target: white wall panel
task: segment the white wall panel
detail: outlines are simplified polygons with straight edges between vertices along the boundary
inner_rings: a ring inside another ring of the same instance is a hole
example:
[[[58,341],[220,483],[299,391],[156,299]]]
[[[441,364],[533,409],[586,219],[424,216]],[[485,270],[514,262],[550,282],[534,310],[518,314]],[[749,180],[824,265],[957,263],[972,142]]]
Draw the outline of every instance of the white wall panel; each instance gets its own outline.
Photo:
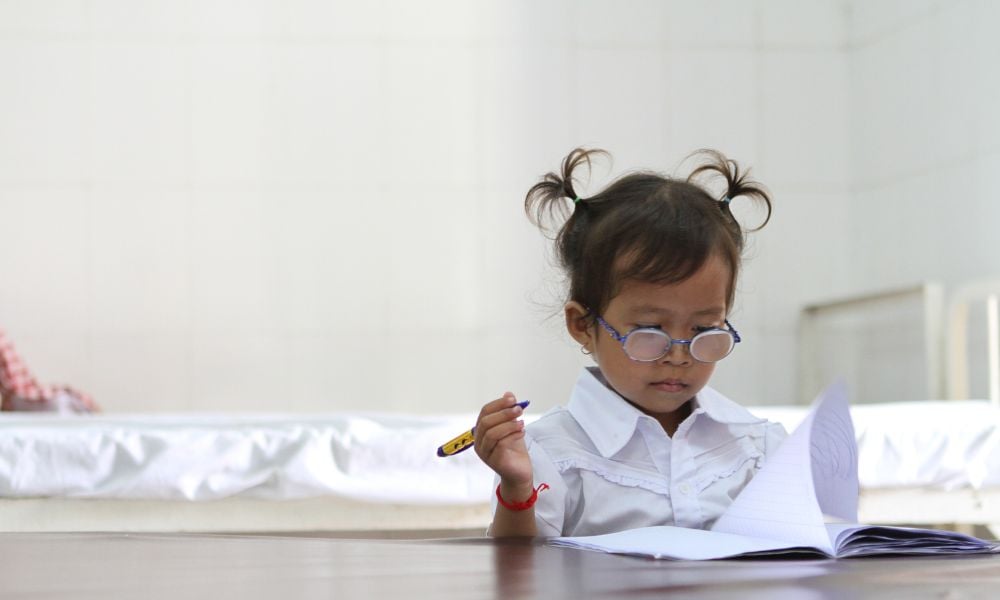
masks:
[[[402,159],[395,149],[404,146],[409,150],[418,147],[428,132],[414,132],[409,128],[423,125],[431,116],[413,105],[411,94],[436,111],[447,110],[438,103],[465,102],[468,97],[452,98],[449,90],[438,89],[433,79],[451,72],[452,65],[444,64],[436,74],[405,72],[412,78],[401,90],[387,87],[385,49],[364,42],[347,44],[275,44],[265,48],[268,58],[265,83],[265,107],[262,121],[250,125],[264,144],[263,180],[278,182],[288,187],[353,183],[372,185],[399,176],[386,174],[387,170],[408,169],[413,162],[430,158],[424,153]],[[448,123],[439,121],[427,127],[437,127],[439,133],[452,132],[452,126],[461,127],[471,135],[469,123]],[[415,112],[394,116],[394,110],[407,111],[412,107]],[[394,119],[407,125],[398,127],[391,125]],[[436,147],[428,154],[438,156]]]
[[[483,29],[492,28],[488,17],[495,8],[490,7],[489,0],[427,0],[419,2],[413,2],[406,0],[381,0],[381,33],[385,39],[400,41],[408,44],[416,41],[435,44],[443,42],[465,44],[481,39]]]
[[[243,184],[258,184],[275,178],[277,148],[279,144],[279,126],[268,111],[274,83],[275,58],[265,43],[259,41],[239,42],[209,40],[185,46],[189,53],[187,97],[185,103],[189,106],[190,124],[185,130],[190,139],[190,179],[194,185]]]
[[[842,53],[834,51],[766,52],[761,55],[760,85],[762,89],[760,102],[762,159],[760,165],[776,183],[785,183],[812,189],[846,189],[849,160],[847,150],[849,138],[849,122],[847,84],[848,80],[847,63]]]
[[[274,260],[268,276],[273,302],[271,306],[277,330],[299,336],[349,329],[356,333],[376,325],[383,327],[393,299],[385,293],[386,281],[385,266],[391,250],[383,220],[390,214],[383,194],[376,189],[344,187],[319,190],[276,190],[267,192],[263,197],[270,215],[267,231],[269,254]]]
[[[201,38],[255,38],[270,36],[282,31],[284,25],[282,3],[269,0],[184,0],[178,4],[187,8],[189,23],[188,27],[190,32]]]
[[[758,20],[760,31],[760,43],[766,46],[779,46],[842,48],[846,40],[849,12],[847,5],[843,0],[757,0]]]
[[[388,45],[383,49],[387,63],[384,83],[379,90],[386,102],[380,107],[381,137],[380,161],[392,170],[391,180],[406,186],[426,184],[453,186],[471,186],[476,182],[477,164],[477,94],[475,84],[476,55],[470,46],[447,44],[401,44]]]
[[[775,221],[754,240],[736,314],[749,342],[718,374],[719,388],[746,402],[790,401],[795,379],[790,376],[795,306],[816,291],[846,286],[845,250],[830,252],[857,224],[839,202],[858,164],[847,157],[854,108],[875,105],[847,90],[872,84],[876,99],[899,99],[878,70],[849,75],[869,48],[890,46],[884,64],[905,56],[910,46],[871,35],[847,50],[841,2],[649,1],[376,2],[101,1],[63,4],[44,16],[32,3],[0,4],[0,75],[13,93],[0,94],[0,207],[14,253],[0,253],[0,278],[14,283],[0,291],[0,321],[46,380],[78,383],[110,410],[473,410],[508,388],[537,403],[537,410],[562,402],[586,359],[566,336],[559,309],[564,290],[549,261],[551,246],[522,214],[525,191],[579,144],[611,150],[614,165],[598,165],[587,194],[624,171],[645,168],[669,172],[693,149],[714,145],[749,166],[775,193]],[[825,264],[788,283],[802,256]],[[822,235],[806,235],[798,220],[822,219]],[[977,144],[996,143],[997,135],[977,127]],[[971,103],[989,120],[989,104]]]
[[[750,49],[680,49],[669,52],[666,145],[671,156],[681,158],[700,148],[715,148],[742,164],[759,165],[761,160],[759,127],[761,123],[760,102],[763,92],[758,68],[759,54]]]
[[[481,201],[474,188],[463,189],[429,188],[414,186],[395,186],[388,189],[381,217],[365,226],[374,233],[372,243],[384,244],[383,263],[377,267],[383,278],[375,288],[359,289],[354,292],[376,300],[385,294],[389,303],[386,314],[364,315],[378,321],[390,330],[439,335],[444,333],[463,334],[480,330],[489,317],[481,311],[480,291],[490,275],[480,271],[478,236],[488,225],[481,222],[479,207]],[[356,246],[355,252],[364,251],[365,244]]]
[[[995,66],[1000,49],[992,32],[1000,17],[993,2],[907,3],[891,6],[854,1],[852,29],[856,41],[850,51],[854,182],[855,189],[851,222],[852,288],[867,289],[903,285],[930,279],[954,286],[969,280],[998,276],[1000,264],[990,243],[997,218],[990,167],[995,167],[991,145],[995,138],[996,106],[1000,98]],[[883,24],[866,26],[857,19],[867,14]]]
[[[658,168],[660,163],[665,162],[665,152],[668,103],[667,88],[667,64],[665,52],[657,49],[608,47],[583,45],[576,52],[577,91],[574,98],[577,111],[576,137],[580,145],[603,148],[613,153],[615,172],[641,168]]]
[[[88,120],[92,128],[93,177],[99,181],[183,182],[187,177],[190,153],[189,138],[190,122],[187,98],[187,51],[183,46],[112,41],[96,43],[92,50],[93,79],[89,86],[91,113]]]
[[[375,0],[360,2],[333,2],[329,0],[288,0],[277,4],[276,22],[280,25],[282,34],[293,39],[309,40],[313,41],[326,40],[356,41],[363,40],[372,41],[384,35],[386,30],[385,22],[387,14],[392,8],[383,1]],[[427,5],[422,3],[405,3],[412,4]]]
[[[670,4],[659,0],[636,0],[625,3],[614,3],[601,0],[584,0],[575,4],[575,19],[577,40],[583,45],[600,45],[658,47],[665,43],[670,33],[671,8]]]
[[[536,40],[529,45],[506,40],[480,48],[475,76],[478,99],[477,143],[474,150],[480,182],[491,187],[500,186],[522,196],[538,176],[557,167],[561,158],[581,142],[574,133],[577,114],[577,74],[574,48],[567,44],[551,45]]]
[[[1000,36],[996,35],[997,24],[1000,23],[1000,4],[989,0],[979,0],[970,3],[974,23],[971,46],[974,57],[972,62],[975,70],[970,81],[965,83],[972,87],[962,94],[971,95],[975,106],[977,147],[981,153],[995,153],[1000,151],[1000,112],[997,107],[1000,96],[1000,69],[995,68],[1000,57]]]
[[[671,46],[696,47],[749,47],[758,43],[757,8],[754,3],[741,0],[668,0],[667,5],[668,31],[668,41]]]
[[[191,306],[190,269],[192,257],[188,228],[189,195],[185,190],[156,188],[147,186],[96,186],[89,207],[90,252],[91,326],[96,333],[164,335],[185,331],[190,325]]]
[[[89,172],[91,161],[91,142],[94,126],[90,118],[93,75],[88,44],[76,40],[48,39],[40,34],[38,38],[15,35],[0,39],[0,78],[7,92],[0,95],[0,181],[47,183],[81,182]]]
[[[0,35],[30,35],[34,36],[75,35],[87,32],[90,26],[89,19],[89,10],[92,3],[85,0],[53,0],[45,3],[8,1],[0,2]]]
[[[94,0],[85,3],[83,8],[89,26],[86,30],[104,40],[113,38],[119,41],[126,39],[135,42],[141,42],[153,36],[179,36],[193,31],[192,5],[199,6],[218,4],[212,0],[205,2],[193,2],[186,0],[155,2],[137,2],[129,0]],[[239,13],[228,16],[229,21],[237,21],[241,18]],[[60,9],[54,9],[52,13],[62,13]],[[31,2],[20,2],[27,5],[36,4]]]
[[[851,44],[864,44],[873,39],[889,35],[907,27],[937,10],[939,5],[948,4],[947,0],[848,0],[849,12],[848,38]]]
[[[939,129],[940,90],[934,75],[934,54],[931,42],[936,34],[934,23],[928,19],[919,19],[906,28],[893,31],[869,43],[856,47],[851,54],[852,82],[852,119],[855,124],[852,151],[855,183],[862,186],[883,184],[934,167],[937,157],[935,147]]]
[[[74,373],[72,369],[60,370],[58,377],[91,394],[106,412],[180,412],[219,406],[214,402],[202,404],[201,390],[192,389],[191,369],[192,361],[191,341],[185,329],[132,332],[108,329],[95,331],[89,338],[89,365],[86,373]],[[248,383],[249,377],[245,374],[232,380]],[[81,377],[70,380],[71,375]]]
[[[215,337],[231,334],[271,330],[274,326],[272,297],[275,292],[269,279],[274,260],[270,247],[270,238],[267,228],[270,222],[260,191],[252,189],[240,190],[209,189],[193,191],[191,199],[189,240],[191,291],[191,325],[193,334]]]
[[[4,320],[2,326],[17,344],[18,335],[49,334],[49,341],[58,343],[58,334],[77,335],[86,334],[90,329],[89,309],[92,299],[90,219],[90,192],[73,187],[16,187],[7,185],[0,189],[0,212],[4,226],[0,264],[4,285],[0,286],[0,317]],[[42,346],[35,349],[37,360],[45,361],[50,348]]]
[[[191,410],[219,410],[226,411],[283,410],[284,397],[294,388],[295,381],[288,369],[287,343],[267,329],[248,327],[241,329],[198,329],[192,333],[189,344],[190,366],[189,388],[190,394],[189,406]],[[345,385],[345,392],[351,392],[351,385]],[[115,396],[128,403],[127,396]]]

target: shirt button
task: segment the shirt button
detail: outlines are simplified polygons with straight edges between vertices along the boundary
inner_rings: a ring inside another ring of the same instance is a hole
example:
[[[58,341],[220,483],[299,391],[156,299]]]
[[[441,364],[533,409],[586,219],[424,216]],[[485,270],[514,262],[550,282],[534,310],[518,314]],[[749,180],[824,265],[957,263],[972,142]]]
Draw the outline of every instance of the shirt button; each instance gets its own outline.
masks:
[[[692,490],[691,486],[687,483],[682,483],[678,488],[681,493],[685,495],[689,495],[690,494]]]

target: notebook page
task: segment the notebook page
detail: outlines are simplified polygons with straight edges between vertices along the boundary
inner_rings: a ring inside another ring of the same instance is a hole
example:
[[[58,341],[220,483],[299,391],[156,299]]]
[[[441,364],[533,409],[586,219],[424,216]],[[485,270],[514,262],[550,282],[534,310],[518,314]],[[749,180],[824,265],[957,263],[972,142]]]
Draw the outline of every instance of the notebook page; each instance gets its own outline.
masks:
[[[823,395],[823,409],[816,411],[810,432],[812,481],[821,512],[828,517],[845,523],[856,523],[858,519],[859,482],[858,477],[858,454],[855,434],[849,410],[846,388],[841,381],[828,388]]]
[[[790,544],[816,547],[831,554],[835,553],[824,522],[824,510],[833,511],[831,515],[840,518],[857,509],[857,488],[856,447],[851,427],[848,448],[841,448],[845,423],[850,424],[850,417],[847,411],[846,390],[842,384],[836,384],[820,394],[807,417],[776,451],[713,526],[714,531],[779,540]],[[813,476],[814,467],[821,473],[833,473],[837,478],[855,481],[853,504],[847,500],[849,493],[836,493],[832,500],[824,498],[821,504],[816,492],[829,493],[831,485],[816,486]],[[850,468],[852,456],[854,467]]]

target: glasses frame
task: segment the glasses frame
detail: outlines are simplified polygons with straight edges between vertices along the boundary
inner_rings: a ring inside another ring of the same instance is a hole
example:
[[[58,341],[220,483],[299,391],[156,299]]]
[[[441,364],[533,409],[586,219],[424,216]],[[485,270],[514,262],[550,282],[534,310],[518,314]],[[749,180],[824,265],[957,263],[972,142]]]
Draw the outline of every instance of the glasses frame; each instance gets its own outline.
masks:
[[[728,320],[724,319],[727,330],[720,327],[712,327],[700,332],[689,339],[674,339],[666,332],[659,328],[653,327],[637,327],[622,335],[599,315],[595,315],[598,323],[617,341],[621,343],[623,351],[629,359],[638,362],[655,362],[667,355],[674,344],[687,345],[689,355],[698,362],[708,364],[721,361],[731,354],[737,343],[742,341],[739,333]],[[648,359],[639,359],[632,357],[625,348],[628,337],[638,331],[652,331],[661,333],[666,339],[667,343],[662,354],[654,358]],[[691,344],[702,335],[717,331],[725,332],[733,338],[733,344],[728,353],[715,361],[705,361],[698,358],[691,352]]]

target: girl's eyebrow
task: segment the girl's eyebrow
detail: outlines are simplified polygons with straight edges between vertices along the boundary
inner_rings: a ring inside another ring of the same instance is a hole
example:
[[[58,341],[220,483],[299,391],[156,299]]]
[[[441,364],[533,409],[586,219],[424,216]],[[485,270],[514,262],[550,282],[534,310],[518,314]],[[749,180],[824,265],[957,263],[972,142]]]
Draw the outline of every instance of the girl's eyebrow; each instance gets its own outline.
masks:
[[[668,315],[673,313],[671,310],[649,305],[643,305],[632,308],[628,312],[629,316],[634,315],[664,314]]]
[[[649,305],[643,305],[634,308],[628,311],[629,315],[673,315],[675,311],[660,307]],[[716,316],[725,314],[725,309],[722,307],[713,307],[694,312],[692,316]]]

